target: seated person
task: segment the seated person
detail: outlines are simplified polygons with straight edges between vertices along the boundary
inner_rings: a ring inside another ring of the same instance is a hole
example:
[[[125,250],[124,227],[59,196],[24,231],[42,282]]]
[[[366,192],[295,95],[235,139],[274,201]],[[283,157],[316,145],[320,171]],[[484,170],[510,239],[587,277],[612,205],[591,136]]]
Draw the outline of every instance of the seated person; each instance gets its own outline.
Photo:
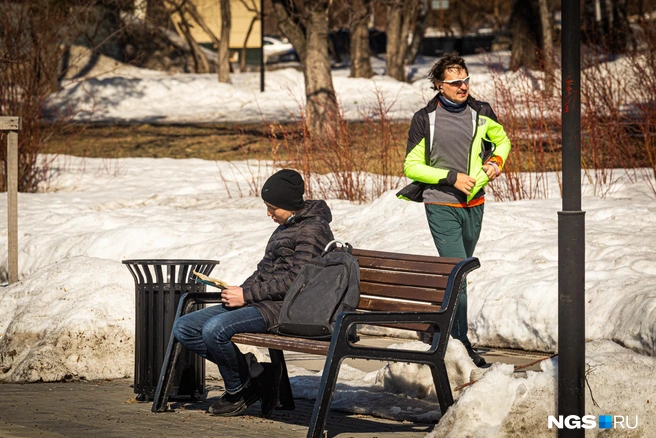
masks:
[[[210,406],[208,413],[221,416],[237,416],[259,399],[268,396],[260,392],[259,385],[251,379],[252,365],[231,340],[232,336],[238,333],[264,333],[276,326],[285,294],[305,263],[319,255],[333,238],[329,223],[332,219],[331,211],[324,200],[303,200],[304,182],[302,176],[294,170],[284,169],[270,176],[262,187],[261,196],[267,208],[267,213],[278,225],[268,241],[263,259],[259,262],[254,273],[239,286],[230,286],[222,291],[222,304],[213,306],[184,315],[175,321],[173,332],[177,340],[188,349],[216,364],[223,379],[226,391],[218,401]],[[265,407],[263,401],[263,415],[268,416],[275,406]]]

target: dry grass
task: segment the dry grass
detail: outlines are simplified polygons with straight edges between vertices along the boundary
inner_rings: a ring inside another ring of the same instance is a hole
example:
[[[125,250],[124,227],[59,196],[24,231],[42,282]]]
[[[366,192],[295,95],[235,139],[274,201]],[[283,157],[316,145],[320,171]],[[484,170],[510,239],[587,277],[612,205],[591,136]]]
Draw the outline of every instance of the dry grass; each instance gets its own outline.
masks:
[[[65,135],[53,135],[41,152],[48,153],[100,158],[128,158],[132,157],[169,158],[197,158],[209,160],[239,160],[248,157],[258,157],[262,159],[271,159],[269,139],[267,137],[267,128],[262,124],[244,125],[224,124],[176,125],[132,124],[134,125],[95,125],[87,126],[75,136]]]
[[[167,125],[137,124],[129,125],[89,125],[75,135],[65,134],[53,134],[40,152],[45,153],[101,158],[128,158],[132,157],[169,158],[194,158],[230,161],[248,159],[264,159],[268,160],[289,158],[285,150],[291,143],[303,141],[303,128],[297,124],[223,124]],[[403,138],[391,147],[396,150],[401,167],[405,146],[405,138],[410,122],[396,122],[389,125],[394,137]],[[349,123],[348,128],[353,138],[370,138],[374,127],[366,123]],[[319,165],[313,169],[325,173],[330,170]],[[365,142],[354,142],[351,146],[356,148]]]

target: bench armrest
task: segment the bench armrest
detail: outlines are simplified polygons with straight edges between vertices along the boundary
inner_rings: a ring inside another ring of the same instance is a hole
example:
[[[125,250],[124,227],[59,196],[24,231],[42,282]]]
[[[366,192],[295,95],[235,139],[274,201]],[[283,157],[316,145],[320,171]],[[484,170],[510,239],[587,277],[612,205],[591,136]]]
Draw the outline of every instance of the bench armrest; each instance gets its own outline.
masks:
[[[348,339],[348,334],[353,332],[355,324],[382,325],[405,324],[428,324],[433,327],[435,333],[443,333],[447,336],[434,336],[431,348],[427,353],[431,354],[438,350],[443,358],[455,316],[455,311],[461,291],[466,281],[466,277],[468,273],[480,267],[479,258],[471,257],[458,262],[451,271],[448,278],[443,302],[439,310],[429,311],[383,311],[361,312],[343,312],[337,318],[331,344],[342,347],[348,344],[351,349],[363,348],[351,344]]]
[[[197,304],[207,304],[220,303],[222,298],[221,296],[221,292],[188,292],[181,295],[176,312],[175,319],[190,312],[193,306]]]
[[[464,259],[457,264],[456,264],[449,275],[445,289],[445,293],[441,308],[441,311],[445,311],[454,307],[458,301],[458,296],[466,281],[466,276],[472,271],[480,267],[480,262],[478,258],[474,257]]]
[[[349,343],[349,333],[353,332],[354,326],[359,324],[388,326],[396,324],[427,324],[433,327],[435,333],[448,333],[450,336],[450,331],[446,328],[451,326],[449,318],[453,319],[454,313],[450,315],[440,312],[381,312],[376,311],[367,313],[351,312],[344,312],[339,315],[336,321],[332,342],[342,345],[348,343],[353,349],[362,348],[372,349],[371,346],[362,347]],[[445,348],[449,337],[435,336],[432,348],[426,351],[427,354],[433,353],[439,346]]]

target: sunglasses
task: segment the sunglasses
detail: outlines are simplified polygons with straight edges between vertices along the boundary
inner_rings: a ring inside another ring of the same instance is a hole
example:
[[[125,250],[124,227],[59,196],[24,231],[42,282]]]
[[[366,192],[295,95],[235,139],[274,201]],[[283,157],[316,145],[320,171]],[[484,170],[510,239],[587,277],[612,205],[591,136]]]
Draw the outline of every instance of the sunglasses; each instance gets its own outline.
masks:
[[[447,80],[441,81],[443,83],[452,85],[456,87],[456,88],[460,88],[463,84],[468,85],[469,85],[470,79],[469,75],[466,78],[462,79]]]

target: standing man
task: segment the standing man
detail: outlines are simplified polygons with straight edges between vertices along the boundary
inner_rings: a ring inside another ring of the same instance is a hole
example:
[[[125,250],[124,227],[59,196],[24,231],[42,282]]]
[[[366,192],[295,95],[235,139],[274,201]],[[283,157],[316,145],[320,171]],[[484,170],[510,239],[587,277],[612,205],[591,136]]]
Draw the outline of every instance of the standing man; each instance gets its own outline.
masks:
[[[416,182],[400,191],[398,196],[403,199],[423,201],[430,230],[440,257],[471,258],[480,235],[484,209],[484,187],[492,180],[499,176],[510,151],[511,143],[488,103],[478,101],[469,95],[469,74],[465,61],[454,52],[439,59],[429,72],[429,79],[438,93],[425,107],[415,113],[409,130],[404,169],[405,175]],[[475,364],[480,367],[486,365],[485,360],[474,351],[467,336],[467,299],[466,288],[462,289],[451,335],[463,343]]]

